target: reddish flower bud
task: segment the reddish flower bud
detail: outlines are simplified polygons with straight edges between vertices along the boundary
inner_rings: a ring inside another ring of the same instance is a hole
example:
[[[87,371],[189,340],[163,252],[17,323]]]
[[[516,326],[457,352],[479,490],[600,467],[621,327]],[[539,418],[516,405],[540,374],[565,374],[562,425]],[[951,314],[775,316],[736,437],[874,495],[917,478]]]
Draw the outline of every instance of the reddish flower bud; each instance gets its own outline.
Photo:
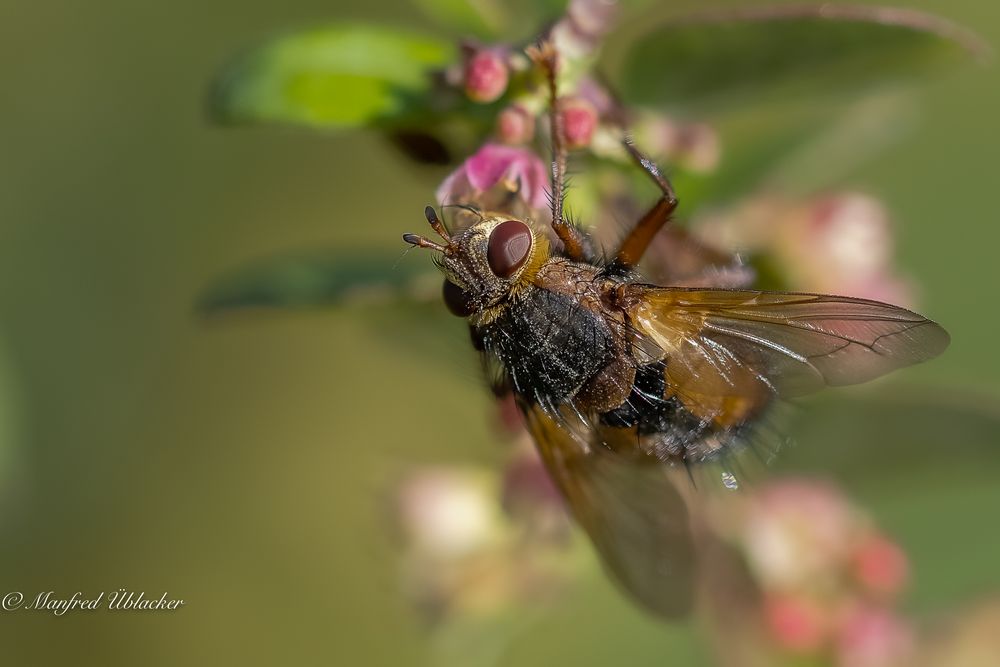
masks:
[[[498,116],[497,125],[497,133],[499,138],[503,143],[511,145],[518,145],[530,142],[534,138],[535,124],[535,116],[521,105],[514,104],[504,109]]]
[[[492,102],[499,98],[506,91],[509,78],[508,68],[501,53],[494,50],[481,50],[472,54],[465,63],[464,76],[464,87],[469,98],[477,102],[486,103]]]
[[[855,577],[868,590],[878,595],[891,596],[899,592],[907,581],[909,568],[905,553],[898,545],[882,536],[876,535],[863,541],[853,555],[852,562]]]
[[[570,98],[562,101],[560,107],[564,138],[569,149],[577,149],[589,146],[598,124],[598,113],[591,103],[581,98]]]
[[[829,634],[829,620],[824,609],[812,601],[788,596],[776,596],[766,600],[764,608],[766,626],[772,638],[782,649],[797,653],[812,653],[822,648]]]

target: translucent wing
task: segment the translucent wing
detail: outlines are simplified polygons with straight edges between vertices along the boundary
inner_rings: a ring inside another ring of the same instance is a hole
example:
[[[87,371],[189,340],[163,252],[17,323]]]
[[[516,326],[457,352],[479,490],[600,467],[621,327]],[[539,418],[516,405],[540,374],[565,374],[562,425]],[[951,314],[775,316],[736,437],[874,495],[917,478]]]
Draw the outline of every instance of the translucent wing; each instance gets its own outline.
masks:
[[[522,406],[528,428],[533,436],[549,472],[568,504],[573,516],[590,537],[609,573],[637,602],[657,615],[672,618],[684,616],[692,607],[694,592],[694,551],[687,507],[674,485],[667,468],[620,457],[597,444],[588,442],[558,417],[554,417],[537,405]]]
[[[848,385],[867,381],[899,368],[933,358],[947,347],[950,336],[937,324],[904,308],[869,300],[825,295],[737,290],[684,289],[637,285],[629,290],[625,306],[634,327],[664,351],[668,392],[676,394],[694,414],[723,423],[739,423],[777,396],[793,398],[827,386]]]

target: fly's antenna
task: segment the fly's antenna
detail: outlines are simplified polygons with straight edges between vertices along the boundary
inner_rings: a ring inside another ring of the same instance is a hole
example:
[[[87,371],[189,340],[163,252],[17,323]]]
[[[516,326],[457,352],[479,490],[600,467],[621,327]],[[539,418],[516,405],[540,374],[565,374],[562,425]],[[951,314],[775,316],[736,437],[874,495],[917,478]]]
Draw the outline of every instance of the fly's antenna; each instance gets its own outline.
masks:
[[[424,237],[411,233],[407,233],[402,236],[403,241],[415,247],[425,248],[443,252],[446,250],[446,246],[434,242]]]
[[[451,238],[443,224],[438,217],[436,212],[433,207],[429,205],[425,207],[425,216],[432,229],[445,241],[446,245],[442,245],[424,237],[416,234],[408,233],[403,235],[403,241],[415,247],[427,248],[441,252],[445,252],[452,242]]]
[[[427,205],[424,212],[427,220],[430,224],[433,230],[444,240],[449,243],[451,243],[451,238],[447,230],[439,218],[433,206]]]

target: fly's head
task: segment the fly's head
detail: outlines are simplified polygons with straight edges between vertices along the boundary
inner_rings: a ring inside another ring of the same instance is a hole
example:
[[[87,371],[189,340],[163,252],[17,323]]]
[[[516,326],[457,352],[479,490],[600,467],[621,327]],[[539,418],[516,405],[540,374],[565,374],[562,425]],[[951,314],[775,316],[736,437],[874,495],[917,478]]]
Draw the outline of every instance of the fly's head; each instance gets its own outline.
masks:
[[[444,243],[438,243],[415,234],[405,234],[402,239],[413,246],[436,250],[442,254],[435,260],[445,276],[443,293],[445,302],[451,312],[458,316],[471,318],[477,325],[492,320],[497,309],[531,281],[539,269],[549,257],[548,239],[536,232],[525,222],[502,215],[488,214],[455,236],[450,235],[438,218],[433,208],[428,206],[425,211],[428,222]]]

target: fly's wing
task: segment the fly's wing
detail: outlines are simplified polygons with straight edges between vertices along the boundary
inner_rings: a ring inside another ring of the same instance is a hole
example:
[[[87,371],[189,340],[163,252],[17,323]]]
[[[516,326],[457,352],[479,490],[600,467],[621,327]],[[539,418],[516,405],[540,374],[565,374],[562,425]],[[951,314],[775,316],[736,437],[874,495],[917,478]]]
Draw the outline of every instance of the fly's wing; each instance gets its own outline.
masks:
[[[950,337],[939,325],[909,310],[888,304],[856,298],[812,294],[730,290],[683,289],[638,285],[631,287],[625,306],[634,327],[664,351],[667,392],[675,393],[694,414],[726,425],[743,421],[776,396],[787,398],[809,393],[824,387],[861,383],[906,366],[933,358],[946,348]]]
[[[664,467],[631,461],[586,441],[559,416],[554,416],[537,405],[521,405],[528,429],[533,436],[549,472],[567,502],[574,517],[593,542],[606,568],[617,582],[643,607],[662,617],[679,618],[690,612],[694,594],[694,552],[687,508]]]

